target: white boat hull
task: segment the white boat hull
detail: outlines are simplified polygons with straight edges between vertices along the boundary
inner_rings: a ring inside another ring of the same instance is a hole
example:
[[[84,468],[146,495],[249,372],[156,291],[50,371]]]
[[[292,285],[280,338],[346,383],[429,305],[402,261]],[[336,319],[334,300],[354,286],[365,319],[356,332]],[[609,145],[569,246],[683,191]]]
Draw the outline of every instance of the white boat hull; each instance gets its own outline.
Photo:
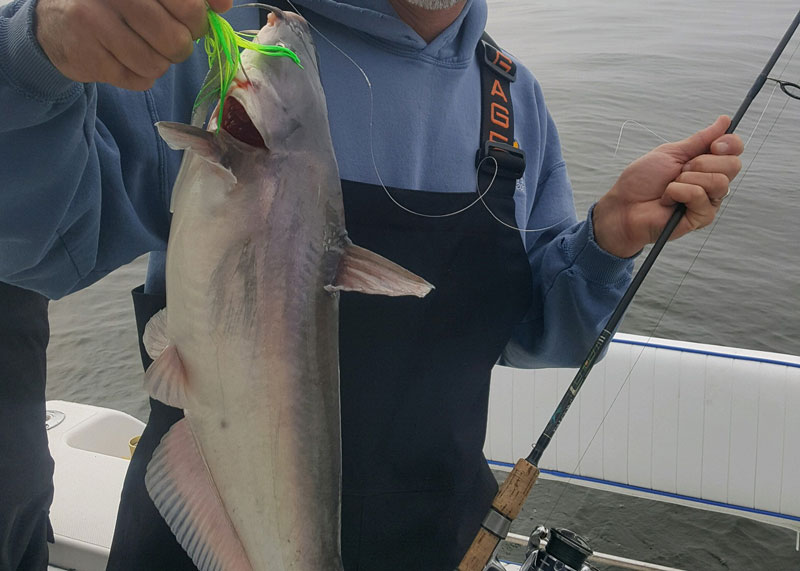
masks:
[[[122,485],[131,455],[129,441],[143,432],[144,424],[131,416],[114,410],[62,401],[47,401],[48,412],[56,411],[64,414],[63,421],[48,430],[49,449],[55,461],[54,481],[55,493],[50,515],[56,543],[50,546],[50,562],[55,568],[72,569],[80,571],[105,571],[114,529]]]
[[[800,357],[795,356],[618,334],[604,360],[595,367],[539,464],[544,476],[577,484],[754,519],[800,532],[800,416],[793,412],[800,409]],[[484,452],[489,460],[506,466],[527,455],[572,380],[575,369],[515,370],[496,366],[493,373],[487,438]]]

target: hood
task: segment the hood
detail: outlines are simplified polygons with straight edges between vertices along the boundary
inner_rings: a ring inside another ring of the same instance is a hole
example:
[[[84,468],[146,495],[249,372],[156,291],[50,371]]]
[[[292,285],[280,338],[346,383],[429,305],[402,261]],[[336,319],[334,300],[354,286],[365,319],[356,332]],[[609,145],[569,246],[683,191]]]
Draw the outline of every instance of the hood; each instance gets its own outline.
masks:
[[[421,56],[450,63],[469,61],[485,28],[487,16],[486,0],[468,0],[458,18],[428,45],[413,29],[400,19],[388,0],[295,0],[296,3],[323,17],[366,36],[375,43],[387,49],[398,53],[416,57]]]

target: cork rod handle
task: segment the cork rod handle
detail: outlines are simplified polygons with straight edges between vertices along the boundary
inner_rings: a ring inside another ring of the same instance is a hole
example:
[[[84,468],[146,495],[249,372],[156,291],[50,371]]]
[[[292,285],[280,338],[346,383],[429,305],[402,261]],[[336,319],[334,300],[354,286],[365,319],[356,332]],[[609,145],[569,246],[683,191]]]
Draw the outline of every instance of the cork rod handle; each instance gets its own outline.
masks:
[[[517,517],[539,474],[538,468],[524,459],[520,459],[501,486],[492,504],[492,508],[511,522]],[[481,526],[476,537],[458,567],[457,571],[482,571],[489,561],[497,546],[502,538]]]

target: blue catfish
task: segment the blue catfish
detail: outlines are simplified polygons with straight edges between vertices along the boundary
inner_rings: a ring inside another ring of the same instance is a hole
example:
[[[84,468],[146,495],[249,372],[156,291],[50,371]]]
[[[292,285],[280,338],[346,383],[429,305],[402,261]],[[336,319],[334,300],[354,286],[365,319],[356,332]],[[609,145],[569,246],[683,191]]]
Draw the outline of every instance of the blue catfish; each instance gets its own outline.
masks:
[[[347,237],[339,177],[333,151],[314,45],[306,22],[297,15],[274,10],[255,41],[290,48],[300,57],[302,68],[289,59],[246,51],[221,116],[215,111],[206,130],[184,124],[158,123],[158,131],[172,148],[185,150],[184,162],[173,190],[173,216],[167,254],[167,307],[149,322],[144,342],[154,362],[146,373],[146,385],[154,398],[185,410],[185,416],[164,436],[147,469],[146,486],[159,511],[200,570],[253,571],[342,571],[339,541],[341,469],[338,346],[338,291],[343,290],[385,295],[426,295],[433,287],[424,280],[374,253],[353,245]]]

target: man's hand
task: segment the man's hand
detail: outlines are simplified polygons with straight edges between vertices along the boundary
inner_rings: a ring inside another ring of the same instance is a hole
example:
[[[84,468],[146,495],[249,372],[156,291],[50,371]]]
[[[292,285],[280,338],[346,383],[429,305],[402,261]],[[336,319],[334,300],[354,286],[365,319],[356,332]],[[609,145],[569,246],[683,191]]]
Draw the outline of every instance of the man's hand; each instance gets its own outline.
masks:
[[[743,143],[737,135],[725,134],[731,119],[723,116],[709,127],[680,142],[663,144],[634,162],[625,169],[611,190],[598,201],[593,212],[593,222],[596,242],[605,250],[619,257],[631,257],[649,243],[654,242],[665,226],[678,202],[686,204],[686,213],[672,235],[673,239],[711,223],[732,181],[741,169],[741,162],[738,156],[743,152]]]
[[[193,41],[205,34],[207,24],[205,0],[39,0],[36,9],[36,37],[43,50],[53,64],[64,76],[79,82],[102,82],[133,90],[146,90],[175,63],[183,61],[191,55],[194,46]],[[223,12],[231,7],[233,0],[208,0],[208,4],[214,11]]]

